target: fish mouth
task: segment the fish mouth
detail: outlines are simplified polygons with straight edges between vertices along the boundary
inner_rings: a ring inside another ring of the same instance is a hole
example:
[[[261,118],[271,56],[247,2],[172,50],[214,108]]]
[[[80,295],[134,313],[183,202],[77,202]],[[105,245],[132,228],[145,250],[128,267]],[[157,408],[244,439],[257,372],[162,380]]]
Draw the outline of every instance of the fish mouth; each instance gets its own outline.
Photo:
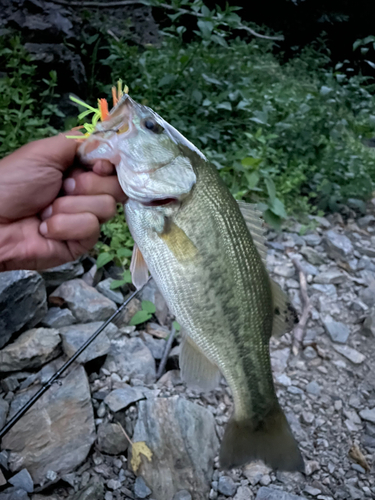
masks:
[[[156,199],[148,201],[143,201],[141,202],[143,206],[150,207],[156,207],[170,205],[179,203],[179,202],[178,198],[168,197],[169,198]]]

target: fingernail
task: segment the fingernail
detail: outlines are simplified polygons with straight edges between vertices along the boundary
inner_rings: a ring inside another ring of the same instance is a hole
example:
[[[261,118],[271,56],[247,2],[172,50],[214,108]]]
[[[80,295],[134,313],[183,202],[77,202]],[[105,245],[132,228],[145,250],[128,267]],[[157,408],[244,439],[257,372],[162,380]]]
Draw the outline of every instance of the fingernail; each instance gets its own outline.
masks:
[[[42,222],[39,227],[39,231],[42,235],[46,235],[48,231],[47,223],[46,222]]]
[[[73,178],[69,178],[64,181],[64,189],[66,193],[71,194],[74,192],[76,186],[76,182]]]
[[[43,221],[44,220],[48,218],[52,215],[52,205],[50,205],[41,213],[41,217]]]

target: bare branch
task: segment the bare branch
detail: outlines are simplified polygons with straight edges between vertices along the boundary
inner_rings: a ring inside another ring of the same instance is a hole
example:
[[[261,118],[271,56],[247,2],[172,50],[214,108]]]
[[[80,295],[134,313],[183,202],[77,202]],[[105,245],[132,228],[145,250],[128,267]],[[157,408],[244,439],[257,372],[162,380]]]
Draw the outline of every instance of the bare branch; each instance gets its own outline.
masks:
[[[296,268],[299,274],[300,288],[301,296],[303,304],[302,314],[298,323],[294,328],[292,334],[293,339],[292,344],[292,350],[294,355],[297,355],[302,345],[306,327],[311,311],[311,307],[310,300],[307,293],[307,282],[305,272],[300,261],[297,257],[291,257],[291,260]]]
[[[85,7],[108,8],[139,4],[154,7],[160,7],[168,10],[172,10],[197,17],[207,17],[202,14],[191,11],[181,8],[177,8],[171,5],[166,4],[150,5],[146,2],[141,0],[123,0],[107,2],[89,1],[81,1],[83,2],[64,0],[48,0],[53,3],[75,7]],[[247,32],[259,38],[278,41],[284,41],[284,36],[269,36],[258,33],[249,27],[242,24],[239,24],[236,29],[248,31]],[[213,17],[215,21],[220,19]]]

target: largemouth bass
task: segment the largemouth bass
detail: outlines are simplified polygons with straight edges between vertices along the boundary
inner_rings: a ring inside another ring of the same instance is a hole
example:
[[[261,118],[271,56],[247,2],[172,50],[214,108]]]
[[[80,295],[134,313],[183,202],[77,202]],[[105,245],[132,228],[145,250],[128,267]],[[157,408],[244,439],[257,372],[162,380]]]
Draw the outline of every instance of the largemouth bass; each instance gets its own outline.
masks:
[[[137,287],[142,286],[150,272],[183,331],[180,359],[181,375],[188,385],[206,391],[215,388],[223,374],[231,390],[234,402],[234,413],[228,424],[221,444],[220,463],[223,468],[239,466],[259,458],[273,468],[284,470],[303,470],[304,465],[299,449],[275,394],[270,361],[269,342],[272,333],[290,327],[295,319],[294,312],[283,292],[269,277],[263,261],[265,254],[259,217],[251,206],[237,203],[221,179],[216,170],[199,150],[150,108],[136,103],[128,95],[124,95],[104,122],[98,124],[95,131],[79,148],[83,162],[103,158],[115,163],[120,184],[129,199],[125,206],[126,219],[135,242],[131,266],[133,282]]]

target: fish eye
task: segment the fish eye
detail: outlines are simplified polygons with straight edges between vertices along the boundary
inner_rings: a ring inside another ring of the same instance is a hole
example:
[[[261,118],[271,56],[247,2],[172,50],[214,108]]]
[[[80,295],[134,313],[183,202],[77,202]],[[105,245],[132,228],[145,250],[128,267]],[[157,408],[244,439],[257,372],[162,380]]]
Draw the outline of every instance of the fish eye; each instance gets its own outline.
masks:
[[[163,132],[164,128],[153,119],[152,118],[148,118],[144,120],[143,125],[145,128],[153,132],[154,133],[159,134]]]

